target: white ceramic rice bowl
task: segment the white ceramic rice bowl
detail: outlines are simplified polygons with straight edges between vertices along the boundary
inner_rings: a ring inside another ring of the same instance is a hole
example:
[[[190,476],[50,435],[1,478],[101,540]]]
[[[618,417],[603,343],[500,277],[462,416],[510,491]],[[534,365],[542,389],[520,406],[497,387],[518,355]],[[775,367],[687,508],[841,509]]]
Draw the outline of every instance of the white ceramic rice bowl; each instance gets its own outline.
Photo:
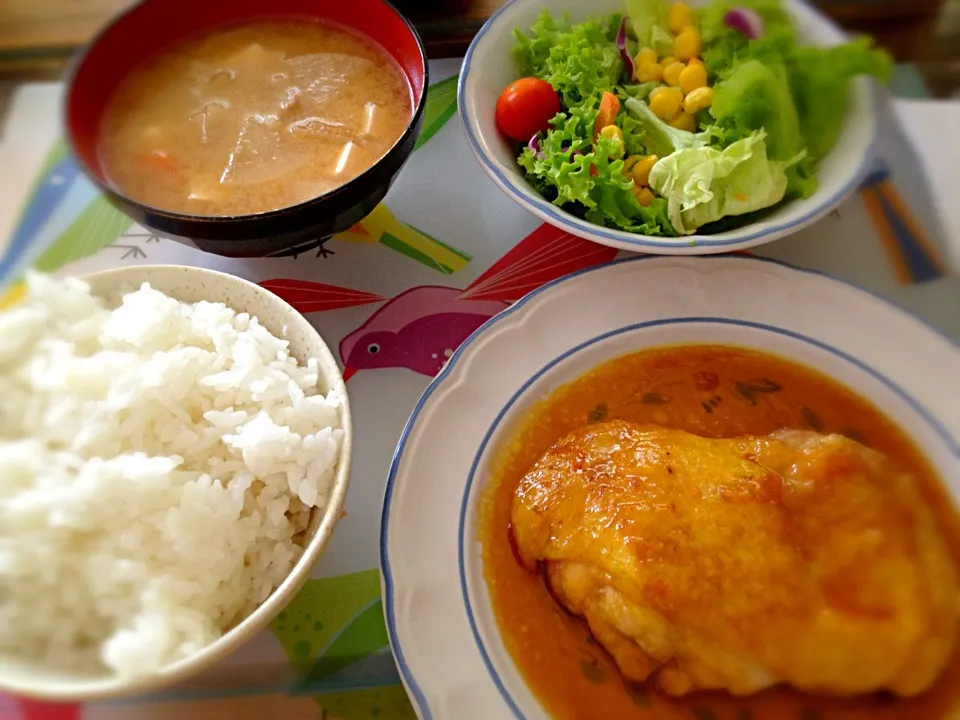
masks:
[[[223,302],[235,310],[256,316],[271,333],[290,342],[290,354],[302,363],[309,357],[318,359],[322,386],[337,391],[343,399],[340,414],[343,437],[337,466],[326,506],[312,511],[304,541],[303,552],[284,581],[249,615],[215,641],[194,654],[164,667],[152,674],[126,678],[107,672],[82,674],[52,668],[42,663],[0,653],[0,692],[57,701],[89,701],[141,695],[184,680],[214,665],[267,627],[270,622],[290,601],[310,576],[313,567],[321,556],[342,513],[348,484],[352,450],[352,430],[349,403],[343,378],[333,355],[318,332],[300,313],[274,294],[249,281],[227,274],[201,268],[180,266],[132,266],[95,273],[85,277],[95,295],[104,296],[137,289],[143,282],[183,302]]]

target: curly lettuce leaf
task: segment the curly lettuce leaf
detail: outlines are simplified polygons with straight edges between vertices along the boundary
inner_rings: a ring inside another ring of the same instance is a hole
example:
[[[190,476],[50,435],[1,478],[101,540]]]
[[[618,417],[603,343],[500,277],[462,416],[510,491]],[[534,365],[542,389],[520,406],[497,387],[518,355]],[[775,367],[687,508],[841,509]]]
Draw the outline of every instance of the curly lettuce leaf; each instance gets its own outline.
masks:
[[[626,156],[635,155],[644,155],[649,154],[645,140],[645,133],[642,124],[634,117],[627,113],[621,113],[617,119],[618,124],[621,128],[624,135],[625,151]]]
[[[650,186],[659,195],[667,199],[669,221],[680,234],[691,234],[699,227],[724,217],[741,215],[774,205],[785,197],[788,181],[785,169],[799,160],[799,156],[782,163],[768,160],[764,138],[766,134],[761,130],[733,143],[721,151],[711,146],[691,147],[681,149],[657,162],[650,173]]]
[[[550,83],[559,94],[567,109],[581,104],[618,85],[625,71],[615,41],[621,18],[616,15],[571,25],[568,18],[556,19],[545,8],[527,35],[515,29],[517,42],[514,52],[523,74],[536,76]]]
[[[648,154],[644,123],[632,114],[628,112],[621,112],[617,118],[617,122],[624,134],[626,156],[638,154]],[[639,101],[645,99],[654,88],[660,85],[659,81],[641,84],[631,85],[616,88],[622,108],[627,99],[635,98]]]
[[[565,113],[558,114],[551,122],[553,127],[540,142],[540,156],[529,148],[524,148],[517,161],[527,172],[528,178],[532,179],[536,185],[547,189],[546,195],[557,205],[574,202],[583,202],[584,198],[589,196],[590,185],[589,168],[586,173],[581,172],[583,165],[581,160],[594,151],[591,137],[593,120],[597,111],[593,108],[578,106]]]
[[[591,139],[595,107],[581,106],[559,115],[552,121],[553,127],[540,142],[540,157],[531,148],[524,148],[518,159],[534,186],[555,204],[583,217],[593,223],[648,235],[677,235],[667,216],[667,202],[659,197],[646,207],[640,206],[632,192],[633,181],[623,175],[622,151],[616,141],[598,137],[596,149]]]

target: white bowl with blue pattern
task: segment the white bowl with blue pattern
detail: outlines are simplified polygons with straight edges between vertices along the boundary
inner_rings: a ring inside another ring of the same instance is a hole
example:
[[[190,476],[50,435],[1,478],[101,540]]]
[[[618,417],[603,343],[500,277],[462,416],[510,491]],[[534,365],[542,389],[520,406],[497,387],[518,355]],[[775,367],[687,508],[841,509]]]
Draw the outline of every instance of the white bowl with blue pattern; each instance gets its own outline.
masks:
[[[760,245],[801,230],[830,212],[857,189],[870,170],[876,138],[878,105],[873,82],[862,77],[851,82],[851,102],[843,131],[831,152],[823,159],[817,177],[820,185],[812,197],[785,202],[756,222],[724,232],[673,237],[647,236],[595,225],[549,202],[527,180],[523,170],[517,163],[515,146],[498,131],[495,121],[495,103],[504,86],[521,76],[512,53],[515,43],[514,28],[527,32],[546,5],[555,17],[568,12],[572,22],[624,10],[622,0],[510,0],[489,19],[472,42],[464,60],[459,80],[458,106],[468,142],[483,170],[510,198],[545,221],[581,237],[620,249],[654,254],[695,255],[729,252]],[[847,37],[834,23],[801,0],[783,0],[784,6],[795,21],[799,37],[807,44],[830,46],[843,42]],[[692,5],[704,4],[705,0],[693,0]]]
[[[478,517],[494,460],[533,404],[601,363],[629,353],[671,345],[720,344],[743,347],[788,358],[827,375],[863,397],[897,425],[929,461],[955,503],[960,496],[960,405],[956,401],[960,346],[876,296],[827,276],[759,258],[719,256],[706,258],[636,257],[578,272],[542,287],[486,323],[463,343],[421,398],[404,430],[389,473],[381,529],[381,567],[388,634],[403,682],[421,719],[492,720],[545,720],[550,716],[527,685],[502,640],[485,579]]]

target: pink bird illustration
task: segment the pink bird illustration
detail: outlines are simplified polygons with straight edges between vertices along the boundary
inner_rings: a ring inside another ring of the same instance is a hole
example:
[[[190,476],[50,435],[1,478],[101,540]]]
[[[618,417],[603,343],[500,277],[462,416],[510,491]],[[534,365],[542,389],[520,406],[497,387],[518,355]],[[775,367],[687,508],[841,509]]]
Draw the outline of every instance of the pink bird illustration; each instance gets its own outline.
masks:
[[[545,224],[535,230],[465,289],[440,286],[420,286],[409,289],[389,300],[354,331],[342,339],[339,348],[346,380],[360,370],[401,367],[431,377],[437,374],[460,344],[485,322],[527,293],[563,275],[612,260],[618,250],[595,244]],[[379,295],[303,281],[271,280],[261,284],[281,296],[303,313],[385,301]]]
[[[393,367],[403,367],[431,377],[437,374],[454,351],[469,335],[491,317],[510,305],[508,302],[496,300],[463,300],[464,291],[456,288],[436,286],[423,286],[413,288],[397,296],[376,312],[358,329],[343,339],[339,348],[344,367],[344,377],[349,379],[357,370]]]

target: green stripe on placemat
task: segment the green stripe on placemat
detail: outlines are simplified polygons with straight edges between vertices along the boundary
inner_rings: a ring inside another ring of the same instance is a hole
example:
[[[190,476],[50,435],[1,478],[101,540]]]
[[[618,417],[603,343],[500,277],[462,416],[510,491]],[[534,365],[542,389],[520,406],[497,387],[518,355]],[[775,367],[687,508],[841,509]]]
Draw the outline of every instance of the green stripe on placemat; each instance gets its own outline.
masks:
[[[334,675],[380,650],[387,649],[390,643],[384,621],[382,601],[377,599],[355,617],[332,641],[298,684],[298,691],[302,691]],[[395,673],[395,667],[390,656],[391,666]]]
[[[331,715],[341,720],[415,720],[416,714],[402,686],[397,685],[385,687],[317,695],[313,699]]]
[[[436,244],[461,259],[466,263],[470,262],[473,259],[471,255],[449,244],[442,241],[407,223],[407,226],[428,238]]]
[[[445,274],[451,274],[455,271],[446,265],[421,252],[415,248],[405,243],[395,236],[385,231],[380,238],[381,244],[412,259],[435,269]]]
[[[457,76],[453,76],[429,86],[424,111],[423,128],[414,148],[414,152],[421,147],[437,133],[455,113],[457,106]]]
[[[366,571],[328,578],[309,580],[288,605],[271,624],[271,630],[282,646],[296,673],[302,677],[312,669],[318,660],[336,646],[336,640],[373,604],[380,603],[380,580],[378,568]],[[385,628],[373,630],[377,640],[385,634]],[[379,622],[383,626],[382,613]]]
[[[97,196],[90,204],[40,257],[33,265],[34,269],[44,272],[54,272],[65,264],[91,256],[123,235],[133,225],[133,221],[110,203],[104,196]]]

